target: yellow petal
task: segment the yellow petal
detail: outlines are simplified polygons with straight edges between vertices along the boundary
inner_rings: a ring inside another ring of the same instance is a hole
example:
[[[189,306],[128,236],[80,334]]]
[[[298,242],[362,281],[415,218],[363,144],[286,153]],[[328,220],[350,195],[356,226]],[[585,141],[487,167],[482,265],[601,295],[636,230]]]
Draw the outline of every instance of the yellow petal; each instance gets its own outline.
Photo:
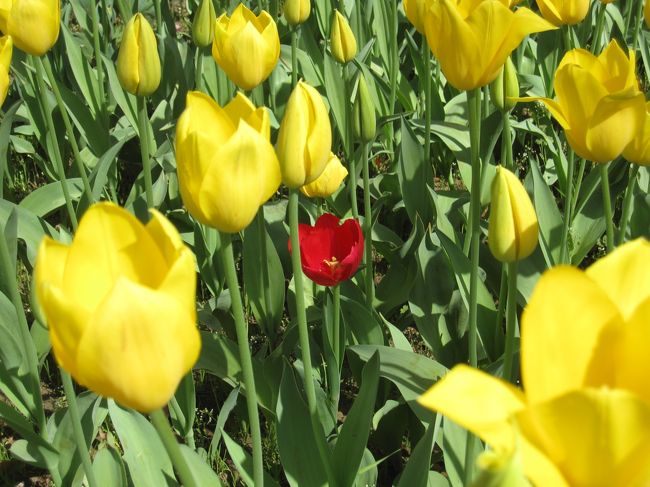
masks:
[[[574,129],[581,128],[585,132],[600,100],[608,94],[605,88],[591,72],[581,66],[573,64],[567,64],[556,72],[554,80],[554,86],[559,104],[563,107],[562,111],[568,118],[570,127]]]
[[[525,407],[523,394],[516,388],[507,383],[478,370],[464,365],[457,365],[435,385],[418,398],[418,402],[424,407],[441,413],[477,435],[495,449],[514,450],[515,434],[510,422],[513,414]]]
[[[346,63],[350,61],[356,56],[357,50],[357,45],[356,40],[347,20],[341,13],[335,10],[331,29],[332,29],[330,38],[332,55],[339,63]]]
[[[632,163],[644,165],[650,165],[650,102],[646,102],[646,113],[643,128],[640,132],[625,149],[623,152],[623,157]]]
[[[344,178],[348,175],[348,171],[341,163],[339,158],[331,152],[328,162],[324,171],[316,180],[309,184],[301,187],[301,192],[310,198],[319,197],[324,198],[328,197],[338,190]]]
[[[589,0],[537,0],[537,4],[543,16],[555,25],[572,25],[581,22],[587,15],[589,8]]]
[[[12,38],[9,36],[3,36],[0,40],[0,106],[3,104],[7,94],[10,82],[9,73],[12,58],[13,46]]]
[[[617,308],[604,291],[582,272],[574,268],[565,266],[551,269],[542,276],[535,288],[522,317],[521,345],[522,367],[522,376],[528,400],[533,403],[544,401],[587,385],[613,384],[614,376],[615,342],[619,339],[622,322]]]
[[[149,412],[163,407],[174,393],[180,380],[191,368],[198,357],[200,346],[200,337],[194,320],[179,303],[165,293],[160,293],[135,284],[122,277],[93,317],[93,325],[88,327],[79,345],[77,358],[78,368],[77,381],[101,395],[113,398],[122,405],[144,412]]]
[[[15,46],[32,55],[40,56],[46,53],[57,41],[60,28],[60,5],[59,0],[14,0],[9,13],[6,18],[6,30],[3,29],[3,33],[11,35]]]
[[[648,318],[650,314],[650,298],[637,306],[634,313],[630,316],[622,330],[622,338],[617,359],[614,366],[616,377],[615,383],[617,388],[629,390],[650,405],[650,377],[647,372],[648,350],[648,344],[650,344],[650,322]]]
[[[650,296],[650,243],[644,239],[637,239],[619,247],[613,252],[598,260],[588,268],[586,272],[587,276],[595,282],[616,306],[624,320],[629,319],[635,312],[638,306],[646,301]]]

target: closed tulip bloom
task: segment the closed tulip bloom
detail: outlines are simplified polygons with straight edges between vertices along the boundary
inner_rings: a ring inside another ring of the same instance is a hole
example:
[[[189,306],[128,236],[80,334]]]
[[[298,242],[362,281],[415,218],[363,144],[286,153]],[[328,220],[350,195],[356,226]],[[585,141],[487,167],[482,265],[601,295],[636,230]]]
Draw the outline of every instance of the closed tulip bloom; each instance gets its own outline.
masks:
[[[288,188],[298,188],[308,184],[317,179],[325,168],[330,156],[332,139],[331,128],[328,112],[322,97],[316,89],[301,81],[297,84],[289,98],[279,131],[276,149],[282,172],[282,181]]]
[[[132,95],[145,96],[152,94],[159,86],[161,78],[161,67],[155,34],[150,24],[141,13],[136,13],[125,26],[117,58],[117,73],[121,86]]]
[[[268,12],[263,11],[257,16],[242,3],[234,11],[230,19],[226,14],[222,14],[216,21],[212,51],[213,58],[226,74],[240,89],[251,90],[268,78],[278,61],[280,54],[280,42],[276,24]]]
[[[496,451],[520,451],[524,474],[537,486],[574,487],[650,485],[650,389],[647,385],[650,367],[646,352],[650,346],[650,242],[640,239],[622,245],[584,271],[568,266],[555,267],[544,273],[535,288],[521,318],[521,371],[524,390],[478,370],[462,365],[457,366],[418,400],[424,406],[439,412],[476,434]]]
[[[525,101],[536,100],[542,101],[564,130],[568,143],[579,156],[597,163],[606,163],[619,156],[630,142],[637,136],[643,125],[645,117],[645,97],[639,89],[635,72],[636,66],[634,51],[630,51],[629,58],[616,42],[612,41],[598,57],[583,49],[574,49],[565,54],[555,74],[554,85],[557,99],[537,98],[524,98]]]
[[[375,107],[369,92],[363,73],[360,73],[357,95],[354,103],[352,124],[354,137],[359,139],[363,142],[370,142],[374,139],[376,132],[376,116]]]
[[[488,231],[488,243],[493,256],[503,262],[512,262],[526,258],[534,251],[538,242],[538,222],[534,207],[525,189],[515,174],[498,165],[496,175],[492,183],[491,192],[492,197]]]
[[[516,99],[519,95],[519,85],[517,72],[512,60],[509,56],[506,63],[500,71],[496,79],[490,85],[490,98],[496,107],[503,111],[510,111],[516,106]]]
[[[537,5],[543,17],[556,26],[576,24],[584,20],[589,10],[590,0],[536,0]]]
[[[627,146],[623,152],[623,157],[628,161],[636,164],[645,165],[650,165],[650,102],[646,102],[646,114],[644,122],[640,131],[632,140],[632,142]]]
[[[510,54],[528,34],[550,30],[556,28],[527,8],[519,8],[514,12],[509,9],[507,0],[430,0],[425,21],[425,30],[429,47],[440,63],[443,74],[451,85],[458,89],[469,90],[487,85],[495,79]]]
[[[428,4],[428,0],[403,0],[403,6],[405,14],[410,23],[414,26],[416,30],[422,34],[425,34],[424,18]]]
[[[269,115],[265,108],[256,108],[241,92],[223,108],[208,96],[199,92],[189,92],[186,107],[178,120],[176,132],[176,157],[180,192],[184,203],[190,214],[200,222],[227,233],[236,233],[248,226],[261,206],[275,193],[281,181],[279,164],[274,149],[270,142],[270,124]]]
[[[357,50],[357,44],[352,30],[346,18],[339,12],[335,9],[333,21],[331,27],[331,32],[330,39],[332,55],[337,61],[344,64],[352,60],[356,56]]]
[[[192,25],[192,38],[195,44],[200,47],[206,47],[212,43],[214,36],[214,30],[216,15],[212,0],[201,0],[198,9],[195,14]]]
[[[111,203],[98,203],[85,212],[70,246],[46,237],[39,247],[35,270],[36,295],[47,320],[53,351],[58,363],[74,377],[76,381],[103,396],[113,398],[122,405],[148,413],[164,406],[175,392],[179,382],[197,360],[200,349],[200,337],[196,324],[195,298],[196,276],[194,255],[183,243],[178,232],[168,220],[155,210],[151,210],[151,219],[145,226],[127,211]]]
[[[0,4],[0,31],[6,35],[10,35],[15,46],[23,51],[36,56],[41,56],[50,50],[58,39],[60,28],[60,7],[59,0],[3,0]]]
[[[13,47],[12,38],[9,36],[3,36],[0,40],[0,107],[4,102],[7,96],[8,88],[10,83],[9,72],[12,56]]]
[[[305,22],[309,18],[311,10],[310,0],[285,0],[284,5],[284,15],[288,24],[294,26]]]
[[[316,180],[300,188],[301,192],[308,197],[312,198],[316,197],[325,198],[330,196],[338,190],[342,182],[348,174],[347,170],[341,163],[340,159],[334,154],[330,152],[330,157],[323,172]]]

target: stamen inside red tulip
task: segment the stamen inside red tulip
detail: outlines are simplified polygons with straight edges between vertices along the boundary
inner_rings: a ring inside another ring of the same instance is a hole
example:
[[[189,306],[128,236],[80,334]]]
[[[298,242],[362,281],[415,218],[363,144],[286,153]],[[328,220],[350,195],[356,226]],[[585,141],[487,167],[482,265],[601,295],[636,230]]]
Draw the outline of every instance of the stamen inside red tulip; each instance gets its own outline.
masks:
[[[331,272],[335,272],[336,268],[341,264],[335,256],[332,256],[330,260],[324,259],[323,261],[329,268]]]

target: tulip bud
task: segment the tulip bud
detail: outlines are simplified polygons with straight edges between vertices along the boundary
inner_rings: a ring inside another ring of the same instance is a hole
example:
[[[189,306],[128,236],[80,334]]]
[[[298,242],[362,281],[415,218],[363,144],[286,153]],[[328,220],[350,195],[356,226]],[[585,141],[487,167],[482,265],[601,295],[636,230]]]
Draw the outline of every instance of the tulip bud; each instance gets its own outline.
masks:
[[[488,245],[495,258],[503,262],[511,262],[520,260],[530,255],[536,247],[538,242],[538,222],[534,207],[525,189],[515,174],[498,165],[491,189],[491,208],[488,229]]]
[[[301,81],[295,87],[287,103],[285,113],[280,126],[276,147],[284,184],[290,188],[298,188],[310,183],[318,178],[324,170],[330,155],[332,138],[330,121],[327,108],[319,92],[314,88]]]
[[[357,51],[357,44],[353,33],[347,20],[342,14],[335,10],[334,17],[331,28],[331,51],[334,58],[339,62],[344,64],[355,58]]]
[[[476,463],[479,468],[479,473],[477,479],[472,483],[472,487],[530,487],[530,483],[526,478],[524,474],[520,456],[515,452],[489,450],[482,453],[478,458]]]
[[[60,28],[60,5],[59,0],[6,0],[1,2],[0,11],[0,31],[6,35],[10,35],[15,46],[23,51],[36,56],[41,56],[51,49],[58,39]]]
[[[490,85],[490,96],[495,106],[502,111],[510,111],[515,107],[516,101],[510,99],[519,97],[519,86],[517,73],[514,65],[510,57],[508,57],[505,64],[501,69],[496,79]]]
[[[289,25],[294,26],[303,23],[309,18],[311,9],[310,0],[285,0],[284,5],[284,15]]]
[[[348,174],[347,170],[341,163],[340,159],[334,154],[330,152],[330,157],[324,170],[320,176],[314,181],[309,184],[305,185],[300,188],[301,192],[306,196],[312,198],[318,197],[325,198],[330,196],[338,190],[342,182]]]
[[[10,81],[9,72],[12,56],[13,45],[11,36],[3,36],[0,40],[0,106],[3,104],[7,94]]]
[[[206,47],[212,43],[214,36],[214,24],[216,19],[216,15],[212,0],[201,0],[198,9],[195,14],[192,26],[192,37],[195,44],[200,47]]]
[[[119,50],[117,61],[117,73],[121,86],[129,93],[140,96],[146,96],[151,94],[159,87],[161,76],[161,68],[156,39],[154,32],[150,24],[142,14],[137,12],[125,26]]]
[[[353,130],[355,137],[366,143],[372,141],[375,135],[376,129],[376,121],[375,108],[366,83],[363,73],[360,73],[357,95],[354,105]]]

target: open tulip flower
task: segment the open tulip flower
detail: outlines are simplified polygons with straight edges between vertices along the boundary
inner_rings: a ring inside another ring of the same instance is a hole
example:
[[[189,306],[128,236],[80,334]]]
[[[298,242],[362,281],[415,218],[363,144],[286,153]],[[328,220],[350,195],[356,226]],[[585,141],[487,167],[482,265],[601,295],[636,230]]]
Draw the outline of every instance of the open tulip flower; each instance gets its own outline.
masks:
[[[470,90],[487,85],[496,78],[507,58],[528,34],[555,29],[553,25],[526,8],[518,8],[515,12],[511,11],[507,0],[430,0],[424,18],[425,32],[430,49],[440,63],[442,71],[449,83],[457,89]]]
[[[640,239],[625,244],[583,271],[569,266],[556,267],[546,272],[539,281],[522,316],[521,341],[521,368],[524,391],[469,366],[459,365],[418,399],[422,405],[442,413],[479,436],[496,451],[520,450],[525,474],[537,486],[570,486],[577,487],[650,485],[650,400],[648,351],[650,344],[650,242]]]
[[[263,11],[257,16],[242,3],[234,11],[230,18],[224,13],[216,20],[212,50],[212,55],[217,63],[231,80],[242,90],[251,90],[268,78],[279,60],[280,52],[280,42],[276,23],[267,11]]]
[[[180,192],[185,205],[194,218],[205,224],[227,233],[236,233],[249,225],[259,209],[277,190],[281,181],[279,164],[273,147],[270,142],[270,119],[266,108],[256,108],[241,92],[223,108],[208,96],[200,92],[190,92],[187,96],[187,104],[177,123],[176,138],[176,154]]]
[[[521,99],[527,101],[538,100],[543,102],[564,130],[568,143],[579,156],[597,163],[606,163],[619,156],[642,129],[645,118],[645,98],[639,87],[635,72],[636,64],[634,51],[630,51],[629,59],[616,41],[612,41],[598,57],[583,49],[575,49],[568,52],[561,61],[555,74],[554,85],[557,99],[539,98],[527,98]]]
[[[103,396],[111,397],[123,405],[144,412],[150,412],[164,406],[174,393],[180,380],[191,368],[197,359],[200,349],[200,337],[196,325],[195,298],[196,276],[194,255],[183,243],[178,232],[168,220],[155,210],[151,210],[151,220],[145,226],[127,211],[111,203],[97,203],[86,212],[70,245],[63,244],[46,237],[39,247],[35,272],[36,293],[48,324],[53,351],[58,363],[81,384]]]
[[[630,162],[641,165],[650,165],[650,102],[647,102],[645,120],[639,133],[633,138],[631,143],[627,146],[623,152],[623,157]]]
[[[0,31],[6,35],[10,35],[15,46],[23,51],[36,56],[41,56],[50,50],[58,39],[60,28],[60,5],[59,0],[3,0],[0,4]]]
[[[360,225],[356,219],[350,219],[340,224],[340,219],[329,213],[324,213],[316,222],[314,226],[299,224],[299,237],[302,269],[305,275],[317,284],[325,286],[334,286],[350,278],[357,270],[363,257],[364,249],[364,238]],[[289,240],[289,249],[291,252],[291,244]]]
[[[536,3],[543,17],[556,26],[577,24],[585,18],[589,10],[590,0],[537,0]]]

